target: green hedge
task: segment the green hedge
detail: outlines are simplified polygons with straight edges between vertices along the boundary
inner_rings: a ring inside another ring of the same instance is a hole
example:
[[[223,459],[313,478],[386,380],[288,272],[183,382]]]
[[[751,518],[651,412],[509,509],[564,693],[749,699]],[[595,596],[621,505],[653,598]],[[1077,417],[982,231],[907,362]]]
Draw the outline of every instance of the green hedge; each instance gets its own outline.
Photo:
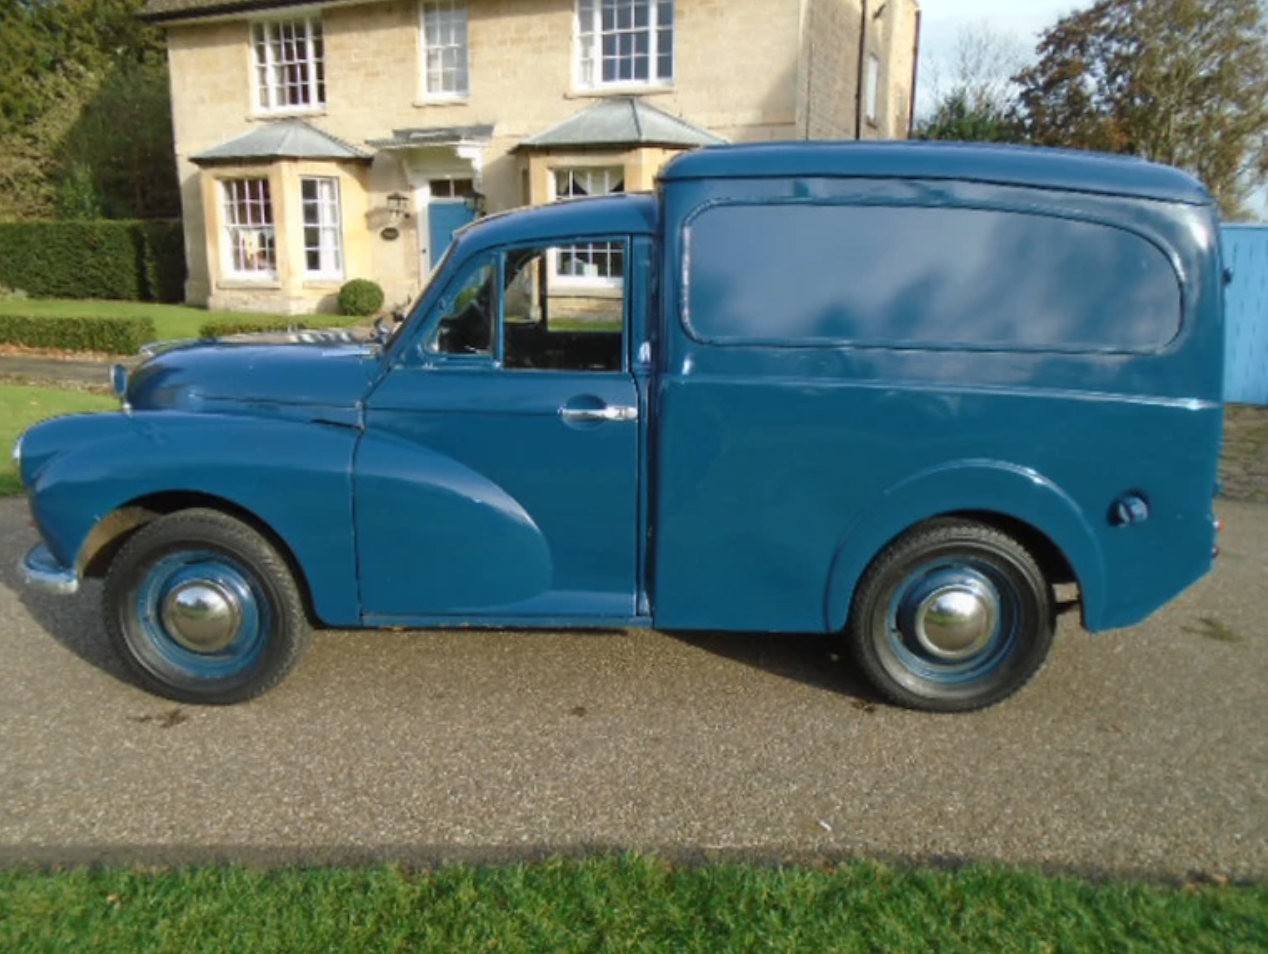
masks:
[[[200,326],[198,333],[201,338],[214,338],[242,334],[285,331],[301,329],[305,326],[294,321],[237,321],[222,319],[209,321]]]
[[[181,222],[100,221],[41,221],[0,223],[0,285],[24,290],[34,297],[176,302],[183,300],[185,264]]]
[[[155,324],[150,317],[73,318],[0,315],[0,342],[31,347],[122,354],[133,354],[143,345],[156,339]]]

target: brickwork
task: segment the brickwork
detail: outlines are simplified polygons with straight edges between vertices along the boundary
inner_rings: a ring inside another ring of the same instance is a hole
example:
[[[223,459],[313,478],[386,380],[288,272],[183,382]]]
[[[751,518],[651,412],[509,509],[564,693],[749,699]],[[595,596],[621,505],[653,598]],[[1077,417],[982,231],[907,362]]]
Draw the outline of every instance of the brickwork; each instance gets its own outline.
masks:
[[[862,15],[858,0],[812,0],[807,6],[802,54],[805,67],[802,72],[801,121],[798,125],[806,139],[854,139],[861,21]]]
[[[546,199],[550,163],[511,152],[519,143],[599,101],[595,93],[578,88],[574,74],[575,0],[469,0],[470,96],[458,102],[428,102],[421,86],[420,6],[412,0],[394,0],[328,8],[322,12],[326,102],[318,111],[293,113],[360,148],[399,129],[492,124],[496,130],[477,167],[469,167],[494,211]],[[638,90],[648,103],[735,142],[812,137],[852,138],[858,67],[859,0],[677,0],[676,9],[674,82],[667,90]],[[248,19],[171,25],[168,29],[176,150],[186,222],[190,301],[254,305],[275,299],[287,309],[313,309],[329,299],[328,290],[301,287],[247,290],[224,287],[215,250],[217,216],[204,206],[213,198],[188,157],[242,135],[269,118],[257,110]],[[445,175],[460,175],[463,163],[452,154],[419,160],[381,151],[366,171],[355,176],[343,193],[345,205],[359,193],[357,208],[344,208],[345,241],[361,243],[357,255],[348,254],[348,277],[369,276],[384,285],[389,303],[400,303],[416,292],[431,261],[425,217],[427,162],[448,158]],[[590,164],[626,163],[628,187],[648,187],[670,151],[645,149],[624,154],[588,155]],[[387,219],[386,195],[399,191],[411,196],[413,215],[392,242],[380,236]],[[890,0],[884,37],[900,37],[914,0]],[[885,122],[874,134],[906,135],[887,108]],[[886,54],[914,42],[913,29],[886,46]],[[885,74],[896,86],[904,74],[901,65]],[[910,93],[886,91],[887,104]]]

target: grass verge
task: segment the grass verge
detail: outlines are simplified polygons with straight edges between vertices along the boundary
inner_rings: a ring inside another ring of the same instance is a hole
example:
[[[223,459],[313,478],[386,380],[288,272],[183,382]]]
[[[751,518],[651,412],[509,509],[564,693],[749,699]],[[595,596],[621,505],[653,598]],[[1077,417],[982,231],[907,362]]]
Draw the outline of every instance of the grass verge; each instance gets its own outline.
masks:
[[[184,306],[122,301],[86,301],[51,299],[0,300],[0,315],[61,318],[106,317],[149,317],[153,319],[158,341],[199,337],[199,329],[209,321],[221,320],[238,324],[257,322],[261,324],[301,321],[309,327],[336,327],[346,325],[357,320],[333,315],[306,315],[302,317],[213,311]]]
[[[1080,880],[986,866],[953,871],[898,868],[866,861],[825,869],[763,867],[740,864],[681,868],[647,856],[488,867],[454,866],[416,873],[393,868],[256,870],[238,867],[202,867],[164,872],[105,869],[0,872],[0,949],[34,953],[73,950],[89,942],[95,952],[314,952],[660,952],[715,954],[732,951],[902,952],[1146,952],[1150,954],[1263,951],[1268,943],[1268,887],[1177,887]]]
[[[0,448],[4,453],[3,461],[0,465],[0,495],[10,495],[22,492],[9,452],[18,435],[31,424],[50,417],[78,412],[112,410],[119,406],[117,399],[103,394],[27,385],[0,384]],[[0,920],[4,914],[0,908]]]

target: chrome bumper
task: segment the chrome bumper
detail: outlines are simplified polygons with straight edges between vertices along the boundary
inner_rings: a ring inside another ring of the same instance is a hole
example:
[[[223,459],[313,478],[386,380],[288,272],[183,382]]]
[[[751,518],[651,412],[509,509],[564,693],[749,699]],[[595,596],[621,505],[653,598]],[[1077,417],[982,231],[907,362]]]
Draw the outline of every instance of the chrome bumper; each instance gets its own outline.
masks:
[[[32,589],[57,595],[71,595],[77,592],[80,582],[76,571],[61,565],[46,545],[42,543],[31,549],[19,563],[18,567],[22,582]]]

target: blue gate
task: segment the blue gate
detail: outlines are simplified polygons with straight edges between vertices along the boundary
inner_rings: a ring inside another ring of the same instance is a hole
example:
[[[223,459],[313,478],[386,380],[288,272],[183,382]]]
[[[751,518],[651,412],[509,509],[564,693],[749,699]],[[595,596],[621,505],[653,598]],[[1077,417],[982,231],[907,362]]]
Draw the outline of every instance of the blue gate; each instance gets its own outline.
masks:
[[[1225,400],[1229,402],[1268,405],[1268,226],[1226,226],[1221,230],[1225,266],[1233,270],[1233,279],[1227,289],[1226,334]]]

